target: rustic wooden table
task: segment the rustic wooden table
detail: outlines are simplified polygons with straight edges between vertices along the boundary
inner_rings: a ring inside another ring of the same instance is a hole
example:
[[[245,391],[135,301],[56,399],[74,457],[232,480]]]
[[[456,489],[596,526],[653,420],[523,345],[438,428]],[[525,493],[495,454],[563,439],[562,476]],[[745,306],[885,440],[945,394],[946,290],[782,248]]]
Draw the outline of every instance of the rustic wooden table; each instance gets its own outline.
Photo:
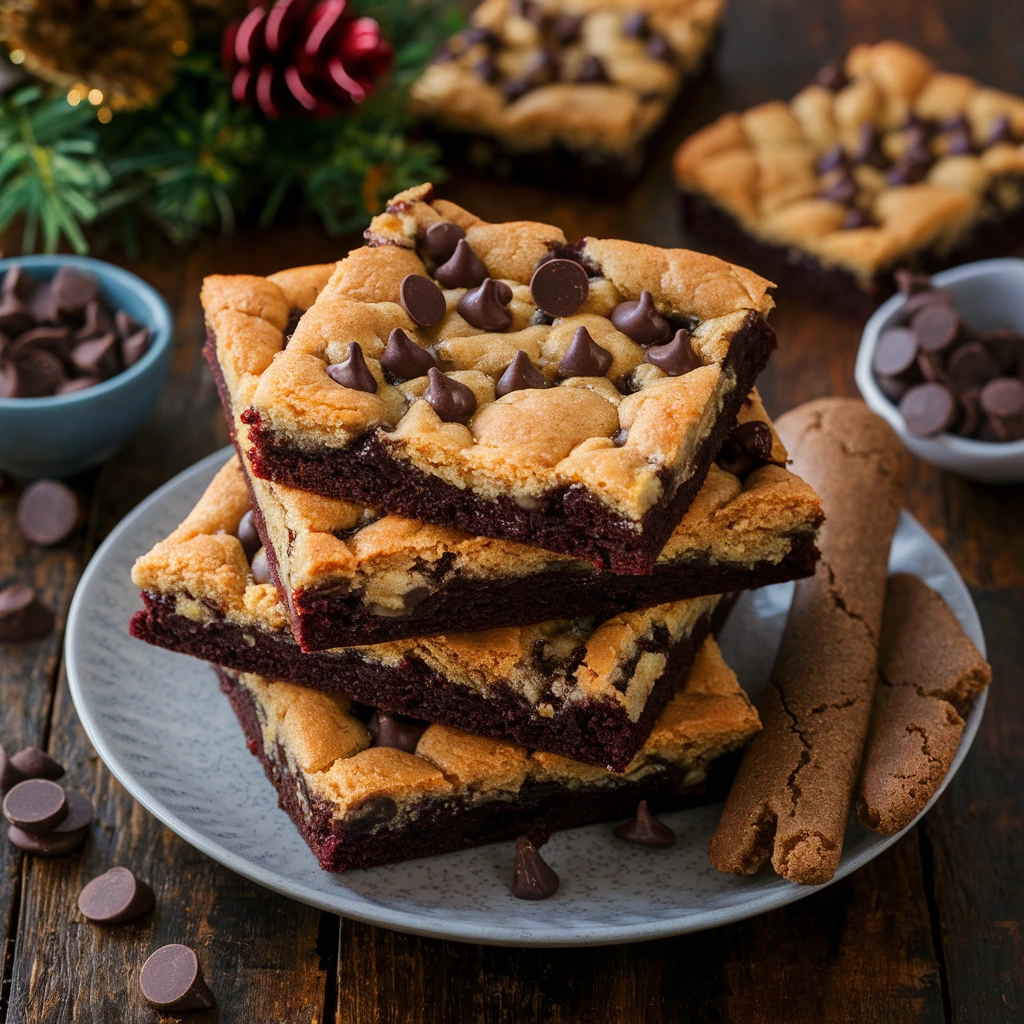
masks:
[[[1024,886],[1021,882],[1024,760],[1024,488],[976,486],[917,464],[906,503],[951,555],[973,592],[986,630],[996,680],[985,720],[966,765],[926,821],[857,875],[780,911],[708,933],[624,947],[557,951],[486,948],[406,936],[339,919],[258,889],[194,851],[134,803],[100,763],[80,728],[62,675],[60,631],[42,643],[0,647],[0,740],[10,749],[38,743],[68,765],[71,782],[93,797],[100,820],[82,854],[57,860],[29,859],[0,842],[0,921],[4,943],[0,1023],[156,1021],[137,993],[137,972],[148,952],[167,941],[197,945],[220,1007],[189,1020],[235,1022],[578,1021],[582,1022],[779,1021],[1007,1022],[1024,1020]],[[134,268],[161,289],[176,313],[177,331],[172,380],[148,424],[116,458],[78,485],[89,512],[84,533],[56,550],[27,546],[14,526],[14,497],[0,495],[0,582],[31,581],[64,616],[83,565],[103,537],[145,494],[227,440],[215,389],[200,354],[204,331],[197,293],[203,276],[212,272],[265,272],[339,257],[347,248],[308,223],[272,232],[213,239]],[[948,67],[1024,93],[1024,4],[986,0],[732,0],[715,75],[674,130],[677,139],[726,109],[795,92],[821,63],[855,43],[893,36],[924,48]],[[538,218],[561,225],[572,238],[592,233],[673,245],[686,244],[677,224],[665,149],[658,164],[626,202],[601,204],[512,186],[457,179],[441,191],[489,219]],[[852,372],[860,328],[783,293],[773,318],[781,346],[760,386],[772,414],[819,395],[855,393]],[[74,904],[82,883],[115,864],[127,864],[154,884],[159,908],[140,923],[108,931],[83,922]]]

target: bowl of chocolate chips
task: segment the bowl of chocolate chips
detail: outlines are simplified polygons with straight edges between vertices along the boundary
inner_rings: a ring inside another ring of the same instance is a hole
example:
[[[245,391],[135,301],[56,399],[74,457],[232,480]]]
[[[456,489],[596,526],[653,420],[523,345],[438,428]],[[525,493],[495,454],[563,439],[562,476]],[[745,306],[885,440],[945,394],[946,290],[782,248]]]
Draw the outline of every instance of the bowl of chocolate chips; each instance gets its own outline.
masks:
[[[867,404],[893,426],[910,452],[936,466],[985,483],[1024,482],[1024,260],[1007,258],[967,264],[930,276],[904,270],[895,273],[900,291],[876,311],[866,325],[857,359],[856,382]]]
[[[133,274],[105,262],[83,257],[49,255],[0,259],[0,471],[21,478],[66,477],[96,465],[111,456],[146,417],[166,382],[171,353],[172,316],[158,292]]]

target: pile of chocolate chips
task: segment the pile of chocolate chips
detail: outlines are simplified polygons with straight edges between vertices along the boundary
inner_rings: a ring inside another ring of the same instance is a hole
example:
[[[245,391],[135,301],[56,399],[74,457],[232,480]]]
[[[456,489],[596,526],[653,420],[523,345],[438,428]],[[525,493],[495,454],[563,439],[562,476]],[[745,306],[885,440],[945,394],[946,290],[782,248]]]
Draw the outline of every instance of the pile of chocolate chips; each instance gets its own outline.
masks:
[[[989,442],[1008,442],[1024,439],[1024,333],[1010,329],[980,331],[964,323],[957,314],[950,292],[933,287],[927,276],[899,270],[896,280],[906,299],[895,322],[880,335],[873,359],[873,373],[880,388],[899,408],[909,431],[924,438],[948,431]]]
[[[113,310],[103,299],[96,278],[69,265],[62,266],[49,282],[36,281],[17,265],[7,272],[0,287],[0,398],[27,398],[69,394],[87,389],[126,370],[142,357],[150,345],[150,332],[121,310]]]

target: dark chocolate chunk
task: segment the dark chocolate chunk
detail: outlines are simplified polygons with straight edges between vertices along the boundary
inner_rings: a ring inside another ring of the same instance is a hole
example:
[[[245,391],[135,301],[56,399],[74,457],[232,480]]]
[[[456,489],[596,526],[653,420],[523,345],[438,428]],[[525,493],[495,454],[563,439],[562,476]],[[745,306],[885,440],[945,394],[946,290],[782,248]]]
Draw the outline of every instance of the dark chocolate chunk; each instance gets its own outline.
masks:
[[[716,460],[718,467],[742,479],[758,468],[771,460],[773,441],[772,431],[768,424],[762,421],[749,421],[736,426],[724,442]]]
[[[457,311],[470,325],[484,331],[495,332],[505,331],[511,326],[513,319],[511,311],[506,308],[512,297],[512,290],[505,282],[487,277],[479,286],[468,291],[458,300]]]
[[[560,884],[559,877],[543,859],[533,842],[524,835],[516,839],[512,892],[518,899],[537,900],[546,899],[554,895]]]
[[[58,312],[72,317],[83,313],[87,304],[96,299],[99,293],[98,281],[92,275],[81,271],[67,263],[59,268],[49,284]]]
[[[1000,143],[1011,143],[1015,142],[1010,122],[1009,116],[1005,114],[1000,114],[994,120],[985,138],[984,144],[985,148]]]
[[[402,328],[395,328],[390,333],[387,344],[380,360],[383,367],[399,379],[408,380],[425,375],[430,368],[436,366],[436,360],[430,352],[418,344]]]
[[[576,313],[586,300],[589,289],[589,280],[586,270],[577,262],[567,259],[553,259],[541,264],[533,273],[530,284],[532,298],[539,308],[554,318],[568,317]]]
[[[559,375],[564,378],[580,376],[603,376],[614,362],[612,353],[598,345],[593,339],[586,327],[580,326],[575,330],[572,342],[566,351],[559,365]]]
[[[915,367],[918,350],[918,342],[915,332],[905,327],[889,327],[880,336],[874,354],[872,363],[875,373],[884,376],[900,376]]]
[[[105,335],[79,343],[72,350],[70,360],[78,372],[85,375],[98,377],[102,380],[108,379],[119,372],[120,343],[115,333],[111,331]]]
[[[25,779],[25,777],[11,762],[11,758],[7,755],[2,745],[0,745],[0,795],[4,794],[12,787]]]
[[[645,49],[646,54],[653,59],[671,63],[674,57],[674,51],[670,43],[666,37],[660,34],[652,34],[646,44]]]
[[[560,13],[555,16],[552,27],[556,37],[561,45],[566,46],[576,41],[579,37],[583,19],[582,15],[565,13]]]
[[[47,753],[34,746],[30,746],[19,751],[10,757],[10,765],[19,772],[24,779],[31,779],[38,778],[55,781],[61,778],[65,773],[65,768]]]
[[[814,84],[832,92],[836,92],[844,88],[848,81],[841,62],[830,62],[819,69],[814,78]]]
[[[845,175],[821,191],[820,196],[831,201],[842,204],[850,204],[857,195],[857,187],[852,177]]]
[[[249,509],[242,517],[237,528],[236,534],[242,546],[247,560],[251,561],[262,546],[262,541],[255,526],[253,509]]]
[[[967,342],[958,346],[949,354],[946,365],[946,369],[958,392],[980,387],[999,374],[999,368],[985,347],[979,342]]]
[[[54,394],[65,380],[63,365],[60,359],[52,353],[38,348],[30,348],[14,353],[14,359],[18,374],[18,397],[45,397]]]
[[[20,642],[41,639],[53,631],[55,620],[54,613],[41,602],[32,588],[19,584],[15,584],[0,590],[0,642]]]
[[[67,395],[86,390],[97,385],[102,382],[98,378],[94,377],[79,377],[66,380],[60,384],[55,393],[57,395]]]
[[[842,145],[836,144],[820,156],[816,163],[816,167],[817,173],[823,175],[838,168],[846,166],[848,159],[845,151]]]
[[[451,256],[436,268],[434,276],[441,285],[447,288],[473,288],[481,284],[488,276],[486,267],[463,237],[458,240]]]
[[[623,35],[629,38],[641,39],[646,38],[649,33],[649,22],[647,12],[637,11],[628,14],[623,21],[622,26]]]
[[[648,347],[645,353],[645,361],[657,367],[671,377],[681,376],[703,366],[701,359],[694,350],[690,342],[689,332],[684,329],[678,329],[670,341],[665,344]]]
[[[597,56],[588,55],[581,62],[576,70],[575,81],[579,83],[592,83],[608,81],[608,75],[602,62]]]
[[[26,780],[17,784],[8,791],[3,800],[3,813],[8,822],[27,833],[36,834],[50,831],[64,820],[68,812],[66,795],[62,787],[51,780],[35,778]]]
[[[0,330],[10,337],[15,336],[32,327],[34,318],[29,307],[13,293],[0,294]]]
[[[355,342],[351,342],[346,357],[339,363],[333,364],[327,367],[326,371],[329,377],[337,383],[350,389],[368,393],[377,393],[377,382],[365,361],[361,346]]]
[[[194,951],[188,947],[180,944],[169,944],[155,951],[146,961],[139,976],[139,982],[142,995],[150,1004],[159,1009],[178,1011],[212,1008],[215,1004],[215,999],[204,979],[198,959]]]
[[[442,264],[451,258],[459,241],[465,238],[465,230],[453,222],[447,221],[442,221],[430,225],[424,232],[422,247],[427,256],[437,264]]]
[[[921,350],[930,353],[939,353],[949,348],[957,338],[960,330],[960,321],[952,307],[942,301],[927,305],[913,317],[911,324]]]
[[[435,367],[428,369],[429,384],[423,396],[431,406],[442,421],[467,423],[476,410],[477,402],[474,392],[464,384],[444,374]]]
[[[77,904],[80,911],[85,918],[95,923],[112,924],[124,923],[136,919],[149,911],[155,903],[154,890],[146,883],[136,878],[128,868],[118,866],[91,880],[79,893]]]
[[[980,404],[997,436],[1003,441],[1015,441],[1024,438],[1024,382],[1015,377],[999,377],[990,381],[981,389]]]
[[[446,310],[446,302],[443,294],[434,281],[424,275],[416,274],[408,274],[400,284],[400,303],[412,320],[420,326],[430,327],[436,325],[444,317]]]
[[[673,830],[660,821],[651,814],[646,800],[641,800],[638,805],[636,817],[624,823],[613,830],[615,836],[626,841],[653,848],[668,848],[675,845],[677,837]]]
[[[373,738],[372,747],[388,747],[414,753],[419,740],[429,724],[404,715],[393,714],[377,710],[369,721],[367,727]]]
[[[46,546],[58,544],[67,538],[78,524],[80,514],[78,501],[74,492],[62,482],[44,479],[36,481],[27,487],[19,499],[17,510],[17,518],[20,529],[26,538],[35,543]]]
[[[67,804],[67,814],[63,821],[46,834],[54,836],[69,835],[76,835],[87,831],[94,818],[94,808],[89,799],[79,792],[70,790],[65,792]]]
[[[957,419],[958,409],[956,400],[949,388],[942,384],[933,382],[928,382],[911,387],[900,401],[899,409],[909,430],[916,435],[923,437],[929,437],[950,429]]]
[[[900,268],[894,271],[894,279],[901,294],[908,298],[912,295],[932,290],[931,279],[929,275],[906,268]]]
[[[150,333],[148,328],[143,327],[120,341],[120,352],[122,365],[126,369],[137,363],[148,350],[150,342]]]
[[[398,812],[397,802],[389,796],[376,795],[368,798],[360,804],[351,807],[348,822],[363,828],[370,828],[393,819]]]
[[[272,582],[272,578],[265,548],[261,546],[252,558],[250,565],[250,569],[253,579],[256,584],[268,584]]]
[[[646,346],[665,342],[669,338],[670,330],[668,322],[658,314],[654,306],[653,299],[649,291],[643,290],[638,300],[628,300],[618,304],[612,312],[610,319],[617,329],[639,344]]]
[[[63,832],[56,830],[39,834],[29,833],[13,825],[8,828],[8,839],[15,846],[24,852],[41,856],[61,856],[72,852],[79,848],[88,836],[88,828],[83,828],[73,832]]]
[[[18,371],[16,365],[12,362],[8,361],[4,361],[0,363],[0,399],[18,397],[20,392],[20,381]]]
[[[525,351],[519,350],[510,364],[496,382],[495,393],[498,398],[515,391],[527,389],[542,389],[547,387],[547,381],[543,374],[533,365]]]

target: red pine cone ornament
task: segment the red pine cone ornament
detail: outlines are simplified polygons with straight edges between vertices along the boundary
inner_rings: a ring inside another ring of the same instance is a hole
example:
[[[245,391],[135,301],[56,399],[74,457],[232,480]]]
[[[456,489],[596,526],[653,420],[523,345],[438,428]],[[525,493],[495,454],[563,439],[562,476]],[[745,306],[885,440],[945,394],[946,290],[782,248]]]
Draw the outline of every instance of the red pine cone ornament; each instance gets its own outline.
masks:
[[[315,5],[308,0],[278,0],[270,5],[254,6],[243,19],[228,26],[222,38],[222,62],[230,77],[233,100],[255,106],[268,118],[274,119],[293,114],[320,117],[331,116],[348,103],[360,103],[372,92],[375,80],[389,68],[394,52],[374,18],[353,16],[348,10],[348,0],[323,0]]]

